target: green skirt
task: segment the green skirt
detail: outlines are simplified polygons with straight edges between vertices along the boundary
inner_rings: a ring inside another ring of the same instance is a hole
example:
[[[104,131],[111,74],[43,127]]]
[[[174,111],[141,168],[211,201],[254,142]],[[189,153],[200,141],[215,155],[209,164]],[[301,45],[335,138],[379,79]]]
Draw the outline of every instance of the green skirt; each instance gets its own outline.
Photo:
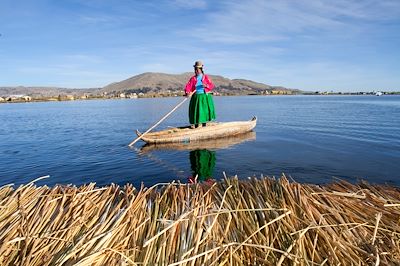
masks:
[[[195,92],[191,98],[189,106],[189,120],[190,124],[194,124],[205,123],[213,120],[216,118],[214,104],[213,99],[211,94],[203,93],[205,94],[196,94]]]

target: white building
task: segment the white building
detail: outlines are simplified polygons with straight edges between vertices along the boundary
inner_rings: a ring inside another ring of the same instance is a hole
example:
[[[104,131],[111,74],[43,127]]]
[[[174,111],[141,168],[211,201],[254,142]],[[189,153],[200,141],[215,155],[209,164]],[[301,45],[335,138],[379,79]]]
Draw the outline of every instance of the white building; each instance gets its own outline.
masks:
[[[138,95],[135,93],[133,93],[129,95],[130,100],[131,99],[135,99],[138,98]]]
[[[26,101],[30,101],[33,99],[29,96],[28,96],[24,95],[26,96],[20,97]]]

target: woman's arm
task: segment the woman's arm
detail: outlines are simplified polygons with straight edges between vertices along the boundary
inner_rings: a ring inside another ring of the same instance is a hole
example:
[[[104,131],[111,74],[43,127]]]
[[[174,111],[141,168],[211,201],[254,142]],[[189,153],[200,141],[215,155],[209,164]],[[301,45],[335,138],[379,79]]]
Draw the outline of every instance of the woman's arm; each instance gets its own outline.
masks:
[[[185,94],[187,95],[194,91],[195,89],[195,77],[191,77],[187,84],[186,83],[185,90]]]
[[[205,91],[206,92],[210,92],[215,86],[211,80],[208,76],[209,75],[205,75],[204,77],[203,84]]]

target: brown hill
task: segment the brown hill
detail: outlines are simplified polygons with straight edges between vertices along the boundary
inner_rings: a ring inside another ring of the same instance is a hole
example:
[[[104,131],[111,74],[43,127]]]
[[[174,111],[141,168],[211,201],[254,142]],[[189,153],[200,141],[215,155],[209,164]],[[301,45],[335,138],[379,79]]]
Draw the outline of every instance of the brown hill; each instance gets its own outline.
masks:
[[[103,87],[102,91],[107,92],[128,92],[126,91],[142,92],[146,93],[151,91],[154,92],[171,90],[174,91],[180,89],[181,91],[185,83],[189,78],[191,74],[187,73],[177,75],[161,73],[142,73],[144,74],[137,75],[122,81],[113,83]]]
[[[174,74],[156,73],[148,72],[129,78],[125,80],[107,85],[102,90],[103,92],[112,93],[124,92],[149,93],[182,93],[185,85],[193,73]],[[293,91],[292,90],[281,87],[272,86],[248,80],[240,79],[230,79],[216,75],[209,75],[216,86],[215,91],[222,94],[261,94],[275,89]]]
[[[148,72],[127,79],[119,82],[112,83],[102,88],[75,89],[71,88],[45,87],[0,87],[0,97],[7,97],[11,95],[27,95],[34,98],[47,97],[54,97],[68,95],[81,96],[87,94],[95,96],[105,94],[117,95],[121,93],[145,93],[149,95],[165,95],[182,94],[185,85],[193,73],[174,74],[154,73]],[[216,75],[209,75],[216,86],[214,92],[224,95],[237,95],[264,94],[272,90],[276,90],[292,92],[298,90],[287,89],[282,87],[272,86],[248,80],[240,79],[230,79]]]
[[[80,96],[86,94],[99,94],[99,88],[93,88],[81,89],[53,87],[29,87],[19,86],[17,87],[0,87],[0,97],[7,97],[13,95],[28,95],[35,98],[46,97],[56,97],[60,95],[71,95]]]

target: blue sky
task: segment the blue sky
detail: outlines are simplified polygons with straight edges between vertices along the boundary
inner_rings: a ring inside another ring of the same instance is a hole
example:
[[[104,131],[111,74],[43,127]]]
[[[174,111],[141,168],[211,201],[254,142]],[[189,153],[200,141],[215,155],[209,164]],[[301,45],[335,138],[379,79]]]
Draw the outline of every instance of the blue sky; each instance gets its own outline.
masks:
[[[0,86],[57,86],[75,88],[100,87],[145,72],[159,72],[175,74],[192,71],[192,64],[199,59],[205,62],[205,72],[232,78],[244,78],[267,84],[307,90],[346,91],[393,90],[400,91],[400,0],[333,1],[325,0],[300,1],[290,0],[270,1],[266,0],[216,1],[199,0],[151,1],[69,0],[38,0],[32,1],[0,0]]]

